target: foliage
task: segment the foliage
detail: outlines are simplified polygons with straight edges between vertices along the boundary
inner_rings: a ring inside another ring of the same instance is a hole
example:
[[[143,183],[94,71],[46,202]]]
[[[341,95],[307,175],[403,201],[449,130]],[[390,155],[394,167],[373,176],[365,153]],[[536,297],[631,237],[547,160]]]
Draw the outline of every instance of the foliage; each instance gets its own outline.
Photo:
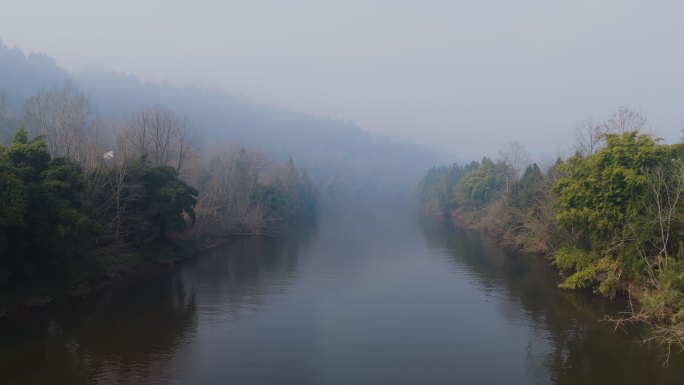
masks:
[[[457,207],[463,207],[469,209],[481,208],[499,198],[508,188],[510,181],[511,170],[510,166],[503,162],[495,162],[488,158],[484,158],[479,166],[461,177],[453,188],[453,199]]]
[[[453,207],[453,186],[459,181],[462,176],[479,167],[479,162],[472,162],[464,166],[460,166],[455,163],[450,166],[438,167],[434,167],[428,171],[419,183],[417,187],[417,194],[423,205],[426,210],[432,212],[443,212]]]
[[[261,153],[240,148],[236,149],[216,148],[212,158],[207,166],[200,166],[201,171],[196,182],[199,187],[199,201],[197,207],[198,224],[193,230],[199,237],[219,237],[223,235],[236,233],[247,234],[271,234],[281,231],[285,223],[295,218],[308,216],[313,213],[316,200],[316,192],[308,175],[296,169],[292,160],[285,165],[270,167],[271,162]]]
[[[561,277],[560,287],[566,289],[590,288],[600,295],[611,297],[623,292],[630,300],[630,307],[616,322],[638,322],[647,324],[650,335],[645,339],[665,345],[668,356],[673,346],[684,348],[684,169],[684,144],[662,145],[650,135],[639,132],[647,120],[634,111],[622,107],[603,123],[590,118],[577,128],[576,155],[564,161],[559,158],[545,173],[535,165],[528,167],[521,178],[502,191],[502,172],[497,172],[496,164],[485,159],[480,166],[449,186],[454,192],[453,207],[458,206],[457,217],[459,221],[483,230],[514,250],[532,251],[550,256]],[[434,169],[429,171],[419,186],[419,195],[424,206],[429,207],[435,199],[425,192],[434,192],[443,172]],[[516,156],[506,158],[507,167],[512,167]]]
[[[527,167],[520,180],[513,183],[510,189],[509,200],[511,206],[523,210],[527,208],[531,208],[543,198],[544,192],[544,176],[537,164],[536,163]]]
[[[65,158],[51,159],[42,138],[29,139],[25,130],[18,130],[11,145],[0,149],[0,230],[0,286],[14,287],[21,285],[74,285],[83,265],[92,237],[98,230],[96,222],[81,211],[79,195],[84,188],[85,182],[79,165]]]
[[[60,293],[82,293],[103,280],[134,268],[141,263],[158,262],[166,255],[197,249],[207,233],[214,237],[227,237],[235,233],[274,234],[288,221],[314,213],[316,191],[308,175],[294,167],[294,162],[275,166],[261,152],[240,148],[235,151],[218,146],[212,150],[223,152],[217,156],[209,152],[199,153],[195,147],[195,134],[190,120],[162,106],[144,107],[121,124],[99,127],[100,121],[84,93],[68,83],[63,87],[39,92],[25,101],[23,115],[16,113],[4,91],[0,90],[0,143],[9,143],[9,134],[23,121],[37,137],[31,137],[26,129],[17,130],[11,143],[0,146],[0,303],[18,302],[37,293],[50,297]]]
[[[139,199],[134,203],[134,211],[138,212],[143,220],[139,235],[142,238],[166,240],[169,231],[183,231],[187,224],[183,214],[187,215],[193,225],[196,219],[194,207],[197,202],[198,191],[179,179],[177,170],[168,166],[152,166],[144,156],[132,162],[129,175],[129,184],[138,184],[141,190]]]
[[[684,264],[682,243],[684,239],[684,145],[662,145],[650,135],[632,129],[644,127],[645,119],[628,109],[623,108],[602,124],[589,119],[579,133],[577,154],[565,161],[559,160],[545,173],[536,165],[528,166],[519,181],[505,180],[507,164],[497,164],[485,158],[479,166],[453,182],[454,202],[469,224],[484,230],[505,245],[517,250],[540,252],[551,256],[561,275],[560,287],[566,289],[590,288],[600,295],[612,297],[622,291],[634,300],[627,316],[618,320],[643,322],[652,327],[652,340],[671,346],[684,347]],[[432,197],[425,193],[427,186],[434,189],[441,174],[434,168],[424,178],[420,193],[424,205],[429,205]]]
[[[505,198],[505,215],[494,213],[504,218],[506,222],[502,227],[506,228],[506,244],[515,248],[520,248],[528,252],[548,255],[553,251],[556,229],[553,202],[554,197],[549,188],[557,170],[552,167],[545,176],[536,163],[528,166],[520,179],[512,184],[509,192]]]
[[[296,169],[291,158],[285,167],[273,179],[268,185],[262,185],[253,195],[252,200],[258,202],[265,202],[267,209],[274,217],[288,219],[299,217],[304,217],[312,214],[314,210],[315,198],[316,193],[312,182],[307,174]]]
[[[607,295],[614,295],[617,284],[601,285],[605,280],[613,280],[615,276],[631,279],[642,278],[645,270],[640,256],[629,242],[643,215],[643,198],[649,192],[646,173],[665,160],[666,151],[648,135],[629,132],[618,135],[608,135],[605,146],[594,155],[573,157],[560,167],[563,176],[554,187],[557,197],[557,218],[560,229],[571,235],[567,247],[574,248],[572,252],[564,250],[556,258],[557,265],[567,276],[563,284],[570,287],[587,287],[599,284],[597,290]]]

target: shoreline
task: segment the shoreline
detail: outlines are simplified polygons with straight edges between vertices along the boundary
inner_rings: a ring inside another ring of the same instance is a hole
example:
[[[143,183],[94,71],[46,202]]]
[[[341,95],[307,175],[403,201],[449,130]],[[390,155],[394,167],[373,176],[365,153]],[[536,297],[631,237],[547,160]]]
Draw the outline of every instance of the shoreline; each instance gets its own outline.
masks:
[[[123,269],[117,270],[114,274],[84,290],[80,291],[65,292],[61,295],[52,296],[38,293],[33,294],[5,305],[0,305],[0,320],[7,319],[23,315],[34,310],[65,302],[84,299],[123,281],[148,274],[152,272],[177,266],[184,262],[199,259],[202,254],[236,241],[258,236],[258,234],[233,234],[218,240],[211,240],[211,242],[196,242],[191,250],[185,253],[180,257],[134,265],[129,270]],[[176,244],[179,251],[184,249]]]
[[[547,252],[525,250],[525,244],[513,244],[507,241],[502,235],[505,231],[488,228],[477,221],[477,217],[469,218],[467,214],[456,210],[442,211],[436,212],[423,210],[424,214],[447,220],[455,226],[482,234],[507,253],[543,259],[557,276],[559,272],[552,262],[552,258],[554,254],[551,250]],[[595,298],[612,303],[626,301],[625,306],[640,308],[639,299],[644,289],[635,282],[626,282],[621,285],[614,297],[608,297],[587,288],[569,290],[556,285],[558,290],[576,291],[581,290],[589,292]],[[630,317],[614,318],[605,314],[603,321],[614,322],[616,330],[620,327],[624,328],[628,324],[633,326],[644,327],[651,333],[657,329],[675,331],[675,324],[651,321],[635,317],[640,314],[632,308],[633,313]],[[682,346],[677,343],[673,343],[656,334],[650,336],[642,337],[641,342],[645,344],[655,343],[657,345],[665,345],[669,352],[670,348],[668,345]],[[671,351],[668,355],[675,352]]]

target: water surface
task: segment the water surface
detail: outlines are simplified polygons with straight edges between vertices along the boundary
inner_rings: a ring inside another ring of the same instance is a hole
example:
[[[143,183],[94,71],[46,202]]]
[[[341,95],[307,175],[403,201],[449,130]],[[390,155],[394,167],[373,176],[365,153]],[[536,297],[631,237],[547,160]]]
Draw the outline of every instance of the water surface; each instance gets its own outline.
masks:
[[[679,355],[663,368],[659,350],[640,345],[634,336],[614,331],[611,323],[599,322],[605,314],[617,314],[621,305],[600,300],[587,293],[565,292],[556,288],[556,276],[540,258],[507,255],[486,239],[441,221],[420,217],[399,205],[387,210],[368,209],[321,215],[316,225],[307,226],[288,236],[266,239],[255,238],[234,242],[183,265],[127,280],[86,300],[53,306],[0,322],[0,383],[5,384],[506,384],[681,384],[684,377],[684,362]]]

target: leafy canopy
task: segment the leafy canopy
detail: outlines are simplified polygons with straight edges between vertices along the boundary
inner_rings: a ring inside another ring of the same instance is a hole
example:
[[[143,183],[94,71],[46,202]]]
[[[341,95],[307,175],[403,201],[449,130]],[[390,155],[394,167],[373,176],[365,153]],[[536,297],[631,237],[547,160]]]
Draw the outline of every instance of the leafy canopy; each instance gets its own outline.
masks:
[[[617,287],[616,280],[624,274],[635,276],[644,270],[638,255],[625,241],[634,230],[639,217],[643,214],[643,198],[647,191],[647,172],[667,158],[665,147],[657,144],[651,136],[634,132],[606,135],[606,145],[593,155],[572,157],[558,168],[562,176],[553,187],[557,197],[557,221],[560,229],[570,235],[572,246],[561,249],[556,258],[556,264],[567,276],[564,282],[565,287],[586,287],[602,281],[598,290],[611,296]]]

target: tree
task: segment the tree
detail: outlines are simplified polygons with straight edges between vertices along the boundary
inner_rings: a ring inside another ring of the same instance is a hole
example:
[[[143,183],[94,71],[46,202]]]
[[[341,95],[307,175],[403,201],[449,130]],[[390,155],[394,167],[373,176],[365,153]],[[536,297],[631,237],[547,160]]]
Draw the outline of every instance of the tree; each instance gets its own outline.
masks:
[[[657,166],[665,158],[666,152],[649,135],[629,132],[622,134],[609,134],[606,138],[606,146],[590,157],[574,156],[559,167],[563,175],[554,186],[558,208],[557,219],[559,227],[568,234],[568,241],[555,257],[555,263],[566,276],[562,285],[569,288],[597,286],[597,291],[612,296],[618,288],[619,280],[627,277],[638,278],[645,269],[636,249],[637,244],[629,242],[632,232],[630,228],[643,213],[641,200],[648,187],[647,171]]]
[[[622,134],[632,132],[642,132],[646,124],[646,118],[641,115],[637,112],[625,106],[620,106],[616,112],[607,120],[601,123],[601,129],[604,134]]]
[[[445,213],[454,204],[453,192],[454,187],[459,180],[466,174],[476,169],[480,166],[479,162],[474,161],[464,166],[461,166],[455,163],[450,166],[435,168],[430,169],[417,186],[417,193],[423,207],[426,211],[430,212]]]
[[[588,116],[585,120],[576,127],[575,134],[576,142],[575,147],[578,155],[589,156],[594,154],[602,147],[606,144],[606,136],[610,134],[622,134],[632,132],[643,132],[646,122],[646,118],[642,116],[637,112],[621,105],[616,112],[612,114],[610,118],[601,122],[597,122],[592,116]]]
[[[131,203],[133,206],[132,211],[137,212],[142,220],[140,224],[138,239],[142,241],[149,240],[163,240],[167,239],[169,231],[183,231],[186,227],[185,215],[193,225],[197,217],[193,208],[197,202],[198,191],[178,178],[178,172],[175,168],[167,166],[154,166],[143,156],[132,163],[128,170],[128,177],[132,179],[140,189],[139,198]]]
[[[103,233],[98,239],[99,246],[113,246],[117,248],[131,247],[135,240],[135,236],[139,231],[139,223],[143,220],[142,216],[134,211],[135,204],[142,198],[142,189],[139,181],[130,174],[130,170],[135,158],[126,152],[127,147],[121,145],[120,139],[117,147],[109,159],[102,159],[98,167],[88,174],[89,183],[87,190],[82,196],[83,201],[87,203],[87,208],[100,222],[103,228]]]
[[[13,260],[19,259],[19,256],[13,256],[13,254],[20,254],[12,250],[12,244],[16,241],[15,236],[15,230],[25,227],[25,215],[29,204],[28,199],[28,187],[22,177],[22,175],[8,155],[8,149],[4,147],[0,147],[0,286],[10,278],[15,268],[12,263]],[[15,140],[23,140],[27,137],[23,134],[15,136]]]
[[[511,172],[510,166],[502,162],[495,162],[488,158],[484,158],[478,168],[471,171],[461,177],[453,188],[453,199],[457,206],[471,209],[484,207],[487,204],[499,198],[506,190],[508,185]]]
[[[260,195],[256,192],[261,190],[262,185],[261,180],[263,170],[271,164],[260,152],[248,150],[238,145],[225,146],[210,148],[212,155],[208,164],[204,166],[204,171],[194,173],[199,175],[197,182],[200,191],[198,201],[197,211],[199,220],[197,231],[201,233],[210,229],[224,233],[236,232],[249,233],[261,231],[266,219],[266,209],[264,203],[258,199]]]
[[[10,142],[14,133],[18,129],[15,114],[6,91],[0,88],[0,144]]]
[[[51,158],[41,137],[30,139],[25,130],[18,130],[10,147],[0,149],[0,183],[3,187],[0,198],[0,269],[3,273],[0,282],[12,287],[21,284],[60,284],[73,281],[81,267],[87,263],[85,257],[93,236],[98,230],[97,223],[82,212],[79,196],[84,189],[85,181],[79,164],[67,158]]]
[[[601,123],[597,122],[592,116],[587,116],[584,121],[577,125],[575,131],[575,136],[576,142],[575,147],[577,154],[585,156],[593,155],[604,143],[604,131]]]
[[[521,178],[511,186],[509,196],[509,204],[512,206],[522,210],[533,208],[540,200],[544,194],[544,176],[536,163],[527,167]]]
[[[313,184],[307,174],[297,169],[294,164],[294,161],[290,158],[287,164],[279,167],[275,171],[275,175],[254,194],[252,199],[259,203],[264,203],[267,211],[266,215],[269,220],[278,220],[282,221],[288,219],[306,216],[312,213],[314,204],[316,199]]]
[[[189,120],[185,117],[180,116],[168,109],[160,106],[152,106],[144,108],[133,114],[123,128],[123,136],[133,152],[139,155],[146,155],[153,166],[171,166],[180,172],[193,151],[194,135]]]
[[[545,176],[535,163],[527,168],[521,179],[512,186],[508,198],[508,208],[510,212],[510,224],[505,227],[513,234],[515,246],[529,252],[548,255],[552,254],[554,248],[556,229],[554,198],[550,188],[556,175],[556,167],[551,167]]]
[[[521,176],[523,170],[532,163],[530,154],[527,151],[518,141],[514,141],[506,144],[499,152],[499,160],[509,165],[511,173],[510,178],[511,183]]]
[[[97,145],[96,124],[96,118],[85,95],[74,87],[70,82],[62,87],[37,93],[29,98],[25,104],[25,121],[30,131],[36,134],[43,135],[50,155],[54,157],[65,157],[75,160],[83,165],[94,162],[100,156]]]

